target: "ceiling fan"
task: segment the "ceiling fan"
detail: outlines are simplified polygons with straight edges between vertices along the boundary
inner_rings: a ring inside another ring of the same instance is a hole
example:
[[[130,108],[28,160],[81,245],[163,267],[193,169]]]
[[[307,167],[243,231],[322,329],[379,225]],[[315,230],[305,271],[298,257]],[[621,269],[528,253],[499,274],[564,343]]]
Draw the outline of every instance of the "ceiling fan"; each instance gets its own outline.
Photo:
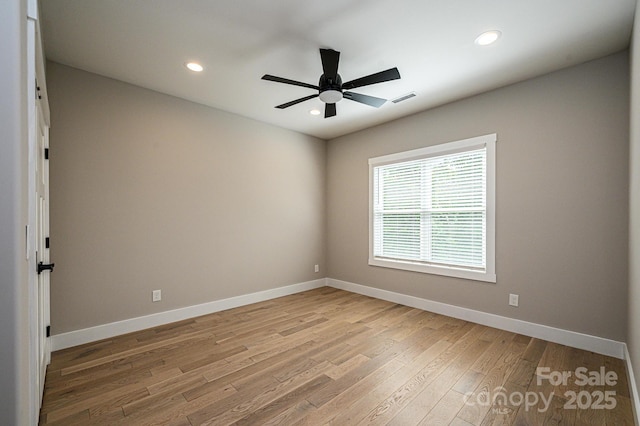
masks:
[[[347,90],[401,78],[397,68],[393,68],[343,83],[338,71],[340,52],[330,49],[320,49],[320,53],[323,69],[318,85],[314,85],[266,74],[261,79],[318,90],[318,93],[301,98],[276,106],[275,108],[283,109],[317,97],[325,103],[325,118],[336,116],[336,103],[344,98],[378,108],[385,103],[386,99],[351,92]]]

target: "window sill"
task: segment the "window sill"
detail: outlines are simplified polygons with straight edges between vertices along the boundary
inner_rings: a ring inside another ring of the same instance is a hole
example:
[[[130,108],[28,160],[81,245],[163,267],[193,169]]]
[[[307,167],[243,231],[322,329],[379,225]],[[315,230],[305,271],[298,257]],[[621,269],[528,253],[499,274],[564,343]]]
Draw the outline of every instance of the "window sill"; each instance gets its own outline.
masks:
[[[459,268],[420,264],[411,262],[391,260],[386,259],[370,258],[368,264],[373,266],[404,270],[408,271],[431,274],[465,279],[492,283],[496,283],[496,274]]]

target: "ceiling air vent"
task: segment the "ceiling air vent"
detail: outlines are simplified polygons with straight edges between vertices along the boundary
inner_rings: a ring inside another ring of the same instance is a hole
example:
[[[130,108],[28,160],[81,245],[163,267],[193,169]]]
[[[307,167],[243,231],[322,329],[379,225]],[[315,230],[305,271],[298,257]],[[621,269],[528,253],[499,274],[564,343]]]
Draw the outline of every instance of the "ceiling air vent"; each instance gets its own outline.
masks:
[[[399,97],[391,100],[393,101],[391,102],[396,103],[396,104],[411,98],[416,96],[416,94],[415,92],[412,92],[410,93]]]

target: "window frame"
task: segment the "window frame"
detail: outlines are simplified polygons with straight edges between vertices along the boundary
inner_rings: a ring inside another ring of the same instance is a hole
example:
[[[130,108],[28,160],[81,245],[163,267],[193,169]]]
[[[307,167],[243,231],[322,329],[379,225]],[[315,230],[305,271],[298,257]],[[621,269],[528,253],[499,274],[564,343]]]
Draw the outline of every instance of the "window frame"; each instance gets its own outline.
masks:
[[[438,144],[422,148],[375,157],[368,160],[369,170],[369,247],[368,265],[374,266],[474,280],[491,283],[496,283],[495,259],[495,212],[496,190],[496,151],[497,133],[462,140]],[[381,258],[374,256],[374,229],[375,225],[374,214],[374,171],[376,167],[392,164],[480,149],[486,148],[486,254],[486,263],[484,271],[451,266],[427,264],[403,260],[397,260]]]

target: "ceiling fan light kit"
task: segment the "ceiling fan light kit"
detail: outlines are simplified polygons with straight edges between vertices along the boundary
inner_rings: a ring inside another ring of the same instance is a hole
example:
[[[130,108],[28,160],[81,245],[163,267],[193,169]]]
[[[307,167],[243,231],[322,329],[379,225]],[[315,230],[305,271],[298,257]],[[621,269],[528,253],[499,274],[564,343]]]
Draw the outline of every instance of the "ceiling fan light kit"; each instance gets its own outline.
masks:
[[[386,99],[351,92],[347,90],[393,80],[400,79],[398,68],[393,68],[343,83],[338,71],[340,52],[330,49],[319,49],[323,68],[323,73],[320,78],[317,86],[310,84],[266,74],[261,78],[265,80],[315,89],[318,93],[301,98],[276,106],[276,108],[283,109],[317,97],[325,104],[325,118],[336,116],[336,108],[335,104],[343,99],[347,99],[378,108],[385,103]]]
[[[335,103],[343,99],[343,95],[341,91],[333,89],[329,89],[319,93],[319,99],[325,103]]]

